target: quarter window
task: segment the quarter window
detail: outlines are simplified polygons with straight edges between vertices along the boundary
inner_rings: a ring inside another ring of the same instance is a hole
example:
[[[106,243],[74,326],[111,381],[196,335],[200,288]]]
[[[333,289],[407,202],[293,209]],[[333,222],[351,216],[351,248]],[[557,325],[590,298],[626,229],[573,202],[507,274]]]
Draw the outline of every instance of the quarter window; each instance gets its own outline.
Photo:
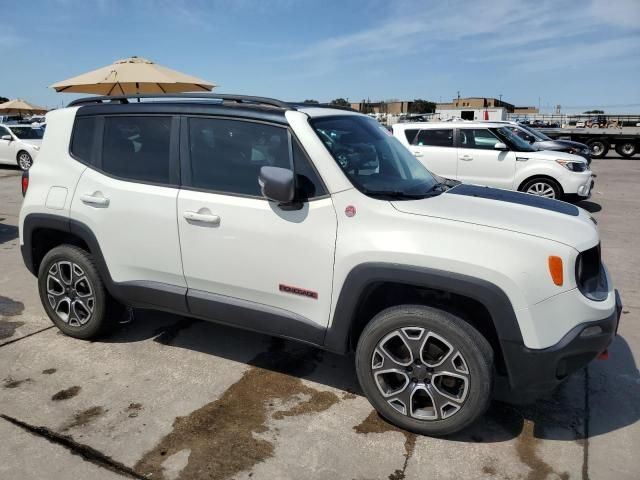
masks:
[[[170,180],[170,151],[171,117],[153,116],[113,116],[105,118],[102,160],[102,168],[105,172],[125,179],[146,182],[168,184]]]
[[[484,149],[493,150],[496,143],[501,142],[492,132],[487,129],[460,129],[460,147],[463,148]]]
[[[74,157],[88,163],[93,163],[93,159],[91,157],[95,131],[96,119],[98,117],[78,117],[75,122],[72,136],[71,151]]]
[[[453,129],[428,129],[426,130],[421,130],[415,139],[414,145],[421,146],[453,147]]]
[[[407,129],[403,132],[405,132],[405,136],[409,144],[412,145],[414,144],[414,141],[419,130],[417,129]]]

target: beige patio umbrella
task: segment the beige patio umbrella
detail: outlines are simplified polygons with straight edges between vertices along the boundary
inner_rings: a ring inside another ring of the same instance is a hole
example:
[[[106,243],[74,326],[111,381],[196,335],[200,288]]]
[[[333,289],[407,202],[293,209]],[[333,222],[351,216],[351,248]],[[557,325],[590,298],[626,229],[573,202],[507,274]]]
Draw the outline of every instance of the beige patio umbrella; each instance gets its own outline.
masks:
[[[57,92],[86,93],[104,95],[132,95],[138,93],[167,93],[211,91],[216,85],[201,79],[184,74],[170,69],[143,58],[134,56],[126,59],[119,60],[110,65],[86,73],[51,85]]]
[[[0,104],[0,113],[8,114],[9,115],[13,114],[17,114],[21,115],[27,113],[33,114],[37,114],[46,113],[48,110],[45,108],[33,105],[23,100],[19,99],[15,99]]]

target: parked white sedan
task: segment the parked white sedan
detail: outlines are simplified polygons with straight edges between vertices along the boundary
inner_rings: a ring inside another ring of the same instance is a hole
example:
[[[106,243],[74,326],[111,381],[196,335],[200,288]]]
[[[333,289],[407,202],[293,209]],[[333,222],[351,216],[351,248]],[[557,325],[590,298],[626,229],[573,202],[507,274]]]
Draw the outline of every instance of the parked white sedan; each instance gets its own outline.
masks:
[[[17,164],[22,170],[28,170],[31,166],[40,148],[44,132],[43,128],[35,128],[30,125],[4,125],[0,124],[0,164],[11,165]]]

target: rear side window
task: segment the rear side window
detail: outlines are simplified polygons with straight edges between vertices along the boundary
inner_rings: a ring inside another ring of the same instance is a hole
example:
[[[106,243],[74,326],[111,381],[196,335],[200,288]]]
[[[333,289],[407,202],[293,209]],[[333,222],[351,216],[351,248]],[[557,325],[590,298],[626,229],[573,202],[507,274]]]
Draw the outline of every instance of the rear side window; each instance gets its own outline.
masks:
[[[419,130],[417,129],[406,129],[405,131],[404,129],[405,135],[405,136],[409,144],[412,145],[414,144],[414,141]]]
[[[452,147],[453,147],[453,129],[428,129],[424,130],[421,130],[415,138],[414,145],[423,146]]]
[[[171,117],[153,116],[114,116],[105,118],[102,158],[102,171],[124,179],[137,181],[166,184],[170,183],[170,151]]]
[[[75,121],[70,150],[72,155],[76,158],[87,163],[93,163],[92,154],[92,150],[96,128],[96,117],[78,117]]]
[[[259,171],[262,166],[270,166],[290,168],[290,164],[287,129],[255,122],[204,118],[189,118],[189,139],[191,178],[191,186],[218,192],[262,197],[262,193],[258,181]]]

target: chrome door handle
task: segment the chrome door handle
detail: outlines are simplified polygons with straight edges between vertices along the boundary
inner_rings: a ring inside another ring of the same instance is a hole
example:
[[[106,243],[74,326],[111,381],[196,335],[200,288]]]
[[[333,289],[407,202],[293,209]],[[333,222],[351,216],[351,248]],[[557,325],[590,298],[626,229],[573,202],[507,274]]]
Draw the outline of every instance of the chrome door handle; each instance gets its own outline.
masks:
[[[460,157],[459,156],[460,160],[468,161],[473,160],[473,157],[469,155],[465,155]]]
[[[421,152],[417,151],[413,151],[414,156],[418,157],[422,157],[424,155]]]
[[[94,206],[101,206],[105,207],[109,205],[109,199],[105,197],[101,196],[97,196],[94,194],[83,194],[80,198],[83,203]]]
[[[186,220],[203,223],[213,224],[218,225],[220,222],[220,217],[217,215],[208,214],[191,211],[183,211],[183,216]]]

